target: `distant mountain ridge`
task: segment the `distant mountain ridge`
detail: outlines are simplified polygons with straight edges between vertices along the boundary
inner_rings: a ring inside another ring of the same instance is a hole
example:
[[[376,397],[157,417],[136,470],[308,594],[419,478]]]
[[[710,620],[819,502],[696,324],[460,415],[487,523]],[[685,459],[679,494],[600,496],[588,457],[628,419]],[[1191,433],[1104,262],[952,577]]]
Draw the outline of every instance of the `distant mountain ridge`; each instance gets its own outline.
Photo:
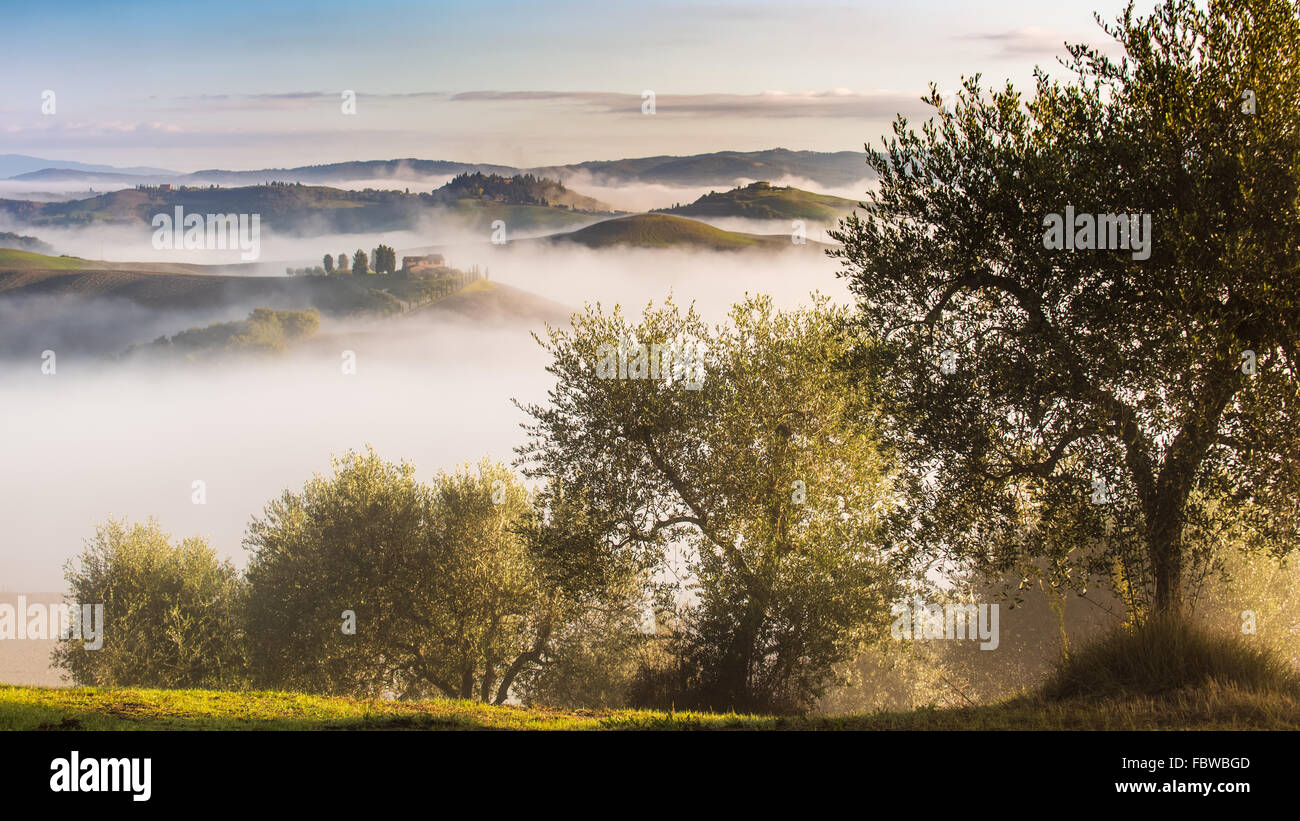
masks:
[[[567,180],[575,176],[588,177],[599,184],[655,183],[686,186],[695,185],[735,185],[740,182],[760,180],[775,181],[789,177],[807,180],[829,188],[841,188],[871,177],[864,152],[846,151],[829,153],[778,148],[752,152],[727,151],[685,156],[662,156],[612,161],[598,161],[530,169],[531,173]]]
[[[71,161],[53,160],[17,154],[0,154],[0,178],[13,178],[17,176],[48,169],[69,170],[91,173],[106,173],[110,174],[176,176],[181,172],[151,167],[132,167],[122,168],[105,165],[89,164]]]
[[[95,181],[94,174],[115,176],[98,178],[100,182],[122,181],[115,175],[138,173],[141,182],[181,185],[248,185],[275,181],[322,185],[361,180],[433,181],[457,175],[478,173],[508,177],[523,174],[552,178],[568,184],[626,185],[636,183],[687,186],[731,186],[755,180],[779,181],[788,178],[805,180],[827,188],[842,188],[872,177],[863,152],[847,151],[829,153],[778,148],[751,152],[724,151],[697,155],[648,157],[525,168],[485,163],[470,163],[412,158],[362,161],[240,171],[209,169],[186,174],[149,169],[123,169],[65,163],[34,167],[15,165],[19,170],[6,172],[6,166],[0,162],[0,177],[19,177],[32,180]],[[47,170],[80,171],[86,175],[46,174]]]

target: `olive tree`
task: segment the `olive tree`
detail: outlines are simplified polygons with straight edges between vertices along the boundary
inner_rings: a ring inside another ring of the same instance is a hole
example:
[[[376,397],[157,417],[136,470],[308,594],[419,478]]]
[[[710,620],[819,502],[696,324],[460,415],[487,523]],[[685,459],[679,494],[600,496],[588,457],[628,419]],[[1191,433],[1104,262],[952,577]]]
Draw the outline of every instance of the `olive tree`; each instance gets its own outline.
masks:
[[[636,566],[653,568],[666,590],[660,606],[677,610],[679,679],[669,701],[715,708],[794,710],[807,708],[830,682],[835,664],[850,656],[859,645],[881,635],[894,585],[878,546],[879,506],[888,489],[886,462],[877,447],[870,421],[855,413],[834,363],[849,346],[841,327],[844,313],[819,296],[811,307],[780,312],[767,297],[753,297],[736,306],[723,324],[709,327],[692,308],[684,311],[670,301],[648,306],[639,323],[596,305],[574,316],[572,328],[552,328],[540,342],[553,357],[548,370],[557,378],[548,403],[522,406],[533,418],[521,459],[528,474],[547,479],[545,495],[582,499],[591,543]]]
[[[884,405],[883,435],[900,457],[905,503],[894,518],[895,544],[924,559],[953,558],[998,573],[1029,560],[1046,559],[1061,583],[1085,585],[1092,577],[1111,574],[1142,609],[1179,614],[1188,575],[1221,529],[1242,529],[1246,542],[1285,554],[1300,534],[1300,358],[1300,300],[1295,287],[1300,259],[1300,24],[1286,0],[1167,0],[1144,18],[1129,8],[1107,29],[1125,55],[1115,59],[1092,47],[1070,46],[1064,82],[1039,69],[1031,100],[1013,88],[985,89],[972,77],[949,106],[931,89],[936,114],[917,131],[901,116],[881,150],[867,149],[880,186],[835,235],[843,247],[834,250],[858,302],[858,325],[875,343],[855,357],[863,392]]]

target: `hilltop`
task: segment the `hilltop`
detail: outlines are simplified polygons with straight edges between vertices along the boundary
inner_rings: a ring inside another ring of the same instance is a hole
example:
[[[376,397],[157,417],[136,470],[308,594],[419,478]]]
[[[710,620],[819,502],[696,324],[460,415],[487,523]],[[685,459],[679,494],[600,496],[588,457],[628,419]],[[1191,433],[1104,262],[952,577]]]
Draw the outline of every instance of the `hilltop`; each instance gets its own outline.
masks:
[[[251,304],[282,310],[317,310],[327,316],[398,313],[402,304],[427,300],[430,282],[391,275],[285,276],[232,275],[228,272],[241,266],[210,266],[175,263],[144,263],[93,261],[72,257],[51,257],[28,252],[0,249],[0,299],[25,296],[66,296],[84,299],[122,299],[155,311],[218,309],[223,306]],[[450,297],[410,312],[515,320],[555,321],[568,318],[568,309],[549,300],[512,287],[486,282],[475,282]]]
[[[558,181],[529,174],[522,174],[508,177],[500,175],[476,173],[459,175],[431,194],[435,201],[450,203],[468,199],[501,204],[560,207],[575,211],[599,214],[617,213],[613,207],[592,198],[571,191]]]
[[[654,213],[663,213],[691,217],[737,217],[765,220],[803,220],[820,223],[834,223],[854,210],[859,204],[852,200],[806,191],[792,187],[776,187],[766,182],[756,182],[747,186],[739,187],[723,192],[711,192],[702,196],[692,203],[664,209],[656,209]]]
[[[795,247],[822,247],[817,243],[809,241],[806,246],[794,246],[789,234],[759,235],[728,231],[694,220],[672,215],[655,213],[635,215],[602,221],[575,231],[548,237],[547,241],[576,243],[591,248],[627,247],[646,248],[664,248],[679,247],[691,249],[727,251],[740,250],[783,250]]]

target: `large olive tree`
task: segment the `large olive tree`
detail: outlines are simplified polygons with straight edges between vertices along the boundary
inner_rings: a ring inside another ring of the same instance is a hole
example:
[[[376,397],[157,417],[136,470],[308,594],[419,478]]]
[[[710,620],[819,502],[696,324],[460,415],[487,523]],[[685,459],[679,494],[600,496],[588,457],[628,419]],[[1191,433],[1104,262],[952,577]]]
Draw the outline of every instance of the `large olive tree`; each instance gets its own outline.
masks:
[[[1066,82],[1039,71],[1032,100],[1010,87],[986,90],[970,78],[951,107],[931,92],[937,115],[916,131],[901,117],[882,150],[867,149],[880,181],[862,215],[849,218],[837,233],[844,273],[859,301],[859,323],[868,336],[882,341],[859,356],[864,389],[885,403],[885,434],[906,467],[908,503],[900,509],[894,532],[917,555],[955,557],[997,572],[1029,558],[1046,558],[1079,581],[1117,568],[1124,592],[1145,591],[1145,607],[1178,613],[1186,574],[1217,529],[1231,528],[1279,553],[1294,547],[1300,525],[1300,349],[1300,198],[1300,21],[1286,0],[1168,0],[1145,18],[1128,9],[1108,30],[1125,56],[1114,59],[1091,47],[1069,47]],[[1128,231],[1114,218],[1129,214]]]

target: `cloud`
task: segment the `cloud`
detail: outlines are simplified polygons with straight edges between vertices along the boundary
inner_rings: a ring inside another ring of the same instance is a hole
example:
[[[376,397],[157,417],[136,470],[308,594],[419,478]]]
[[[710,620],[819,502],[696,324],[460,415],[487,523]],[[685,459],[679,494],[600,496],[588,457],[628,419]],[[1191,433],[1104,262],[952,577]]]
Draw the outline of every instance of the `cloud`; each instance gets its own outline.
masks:
[[[34,126],[10,125],[5,130],[10,133],[36,133],[48,135],[87,135],[96,136],[126,134],[135,135],[153,133],[182,133],[186,130],[179,125],[155,120],[144,122],[133,122],[118,120],[103,120],[69,121],[68,120]]]
[[[766,91],[756,94],[711,93],[686,95],[656,94],[656,115],[686,115],[707,116],[852,118],[875,117],[891,118],[901,111],[919,109],[918,94],[887,91],[857,92],[846,89],[804,92]],[[534,91],[472,91],[450,96],[452,102],[568,102],[598,111],[641,114],[642,95],[638,93]]]
[[[993,55],[1000,58],[1015,59],[1062,56],[1066,54],[1065,42],[1076,42],[1078,39],[1062,31],[1048,30],[1035,27],[1024,27],[1005,31],[964,35],[960,39],[987,43],[996,47]]]
[[[821,91],[791,92],[772,90],[754,94],[715,93],[689,94],[659,93],[656,97],[657,115],[850,118],[871,117],[892,117],[901,110],[915,109],[919,94],[885,91],[859,92],[842,88]],[[642,92],[563,91],[553,90],[476,90],[460,92],[426,91],[391,93],[374,93],[357,90],[357,99],[379,102],[434,100],[456,103],[552,103],[581,108],[596,113],[624,113],[641,115]],[[180,109],[192,103],[198,108],[248,109],[252,110],[304,108],[318,102],[336,104],[340,91],[289,92],[245,95],[206,95],[176,98]]]

